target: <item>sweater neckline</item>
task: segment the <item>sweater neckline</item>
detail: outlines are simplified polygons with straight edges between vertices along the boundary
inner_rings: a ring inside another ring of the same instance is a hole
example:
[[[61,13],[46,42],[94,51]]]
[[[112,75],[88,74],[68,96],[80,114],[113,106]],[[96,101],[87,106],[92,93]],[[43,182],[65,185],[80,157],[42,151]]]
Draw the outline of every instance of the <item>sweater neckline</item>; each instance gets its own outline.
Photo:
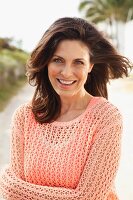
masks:
[[[72,124],[78,121],[85,116],[87,112],[91,109],[94,104],[95,106],[95,101],[96,103],[98,99],[102,97],[99,97],[93,96],[89,102],[84,112],[82,113],[77,117],[69,121],[56,121],[56,119],[53,123],[52,121],[52,125],[60,126],[64,126]]]

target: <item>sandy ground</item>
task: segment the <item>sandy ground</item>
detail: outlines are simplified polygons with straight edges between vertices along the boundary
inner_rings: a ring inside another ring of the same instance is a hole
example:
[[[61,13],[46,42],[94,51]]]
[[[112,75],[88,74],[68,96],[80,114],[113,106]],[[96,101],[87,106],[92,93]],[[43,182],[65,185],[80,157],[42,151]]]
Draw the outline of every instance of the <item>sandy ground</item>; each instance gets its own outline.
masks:
[[[116,179],[116,187],[117,193],[120,199],[121,200],[133,200],[133,188],[132,184],[133,176],[133,132],[132,134],[133,126],[133,90],[131,89],[133,84],[133,79],[129,82],[122,81],[116,80],[111,83],[108,88],[109,88],[109,99],[112,103],[118,107],[123,115],[124,124],[124,128],[122,142],[122,151],[120,164]],[[10,102],[4,111],[0,113],[0,168],[1,168],[6,164],[8,163],[9,159],[9,143],[10,127],[11,117],[15,109],[21,104],[30,100],[33,94],[33,88],[29,86],[25,86]]]

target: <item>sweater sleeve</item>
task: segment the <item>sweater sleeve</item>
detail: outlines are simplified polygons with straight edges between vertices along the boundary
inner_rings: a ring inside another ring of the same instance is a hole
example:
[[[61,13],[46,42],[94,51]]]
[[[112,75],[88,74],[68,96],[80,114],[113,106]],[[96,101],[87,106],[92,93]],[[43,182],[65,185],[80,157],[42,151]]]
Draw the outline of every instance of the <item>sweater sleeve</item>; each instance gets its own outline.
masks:
[[[24,105],[23,105],[19,107],[18,107],[16,111],[14,113],[12,118],[11,129],[10,147],[10,152],[11,150],[10,157],[10,167],[17,177],[24,180],[24,120],[25,122],[24,113]]]
[[[118,167],[119,163],[120,155],[120,150],[122,127],[122,122],[121,115],[117,109],[118,108],[114,108],[109,111],[110,112],[104,111],[108,114],[104,114],[104,118],[102,116],[93,139],[93,143],[89,152],[84,169],[81,176],[78,184],[76,188],[72,189],[60,187],[54,187],[35,185],[31,183],[25,182],[22,178],[22,174],[16,176],[14,167],[13,171],[9,166],[5,171],[1,177],[1,188],[3,195],[6,199],[13,200],[19,199],[20,200],[89,200],[104,200],[106,199],[114,181]],[[16,167],[22,167],[22,160]],[[17,147],[11,147],[16,151],[18,151],[14,149]],[[19,159],[16,161],[19,162]]]
[[[11,126],[10,145],[10,161],[8,169],[13,172],[15,177],[21,180],[24,180],[24,142],[24,133],[23,135],[24,129],[24,107],[23,105],[19,107],[18,107],[14,113],[12,117]],[[5,182],[4,181],[2,174],[4,173],[6,176],[6,170],[2,169],[1,171],[0,182],[0,191],[5,198],[11,200],[15,199],[9,194],[9,190],[12,190],[12,185],[12,181],[7,183]],[[11,185],[8,186],[8,184],[11,184]],[[7,181],[9,181],[8,179]]]

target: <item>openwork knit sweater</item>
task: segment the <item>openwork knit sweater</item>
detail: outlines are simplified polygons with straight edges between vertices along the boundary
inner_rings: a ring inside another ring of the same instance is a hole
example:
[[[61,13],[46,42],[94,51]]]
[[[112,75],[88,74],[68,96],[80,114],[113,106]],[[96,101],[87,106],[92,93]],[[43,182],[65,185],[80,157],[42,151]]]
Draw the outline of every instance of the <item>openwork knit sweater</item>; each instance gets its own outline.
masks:
[[[84,112],[76,118],[68,122],[60,122],[56,121],[49,123],[39,124],[35,119],[29,103],[20,106],[15,112],[12,119],[11,138],[11,160],[9,166],[2,172],[0,180],[0,187],[1,193],[5,199],[10,200],[116,200],[117,196],[114,189],[114,181],[119,164],[122,127],[122,122],[121,115],[117,108],[102,97],[93,97]]]

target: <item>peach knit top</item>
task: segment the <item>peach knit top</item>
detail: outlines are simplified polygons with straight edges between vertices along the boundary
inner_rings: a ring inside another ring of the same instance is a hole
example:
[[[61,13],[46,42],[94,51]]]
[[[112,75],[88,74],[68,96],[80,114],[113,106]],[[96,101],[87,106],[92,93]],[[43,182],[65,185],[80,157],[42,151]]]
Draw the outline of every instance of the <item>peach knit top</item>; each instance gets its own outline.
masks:
[[[15,112],[13,116],[11,130],[11,155],[10,164],[1,172],[0,181],[0,191],[3,197],[8,200],[114,200],[118,199],[114,189],[114,182],[119,163],[120,155],[120,150],[122,127],[122,122],[121,115],[117,108],[104,98],[102,97],[92,97],[92,98],[85,111],[79,117],[67,122],[59,122],[55,121],[50,123],[39,124],[35,119],[29,103],[21,105]]]

